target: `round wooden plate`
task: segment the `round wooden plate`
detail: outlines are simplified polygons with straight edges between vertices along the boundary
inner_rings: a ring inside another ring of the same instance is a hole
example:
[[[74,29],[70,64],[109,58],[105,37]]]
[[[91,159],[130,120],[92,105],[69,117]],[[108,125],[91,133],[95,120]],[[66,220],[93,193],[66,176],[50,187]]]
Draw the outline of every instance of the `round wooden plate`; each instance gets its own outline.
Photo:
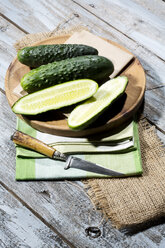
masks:
[[[65,109],[63,113],[61,110],[48,111],[49,112],[35,116],[29,116],[19,115],[19,117],[25,121],[31,126],[36,129],[40,131],[52,134],[75,137],[82,137],[106,131],[117,127],[128,120],[136,112],[140,105],[143,99],[145,88],[145,74],[143,69],[140,63],[136,57],[127,67],[121,74],[127,76],[129,81],[126,92],[121,99],[116,101],[107,111],[102,114],[100,118],[88,128],[84,130],[78,131],[74,131],[69,128],[67,124],[67,117],[69,113],[70,109]],[[29,72],[30,68],[22,64],[15,58],[9,67],[6,74],[5,85],[6,95],[10,106],[12,106],[16,100],[20,97],[13,93],[13,91],[20,83],[21,79],[25,73]],[[64,43],[69,37],[69,35],[60,36],[49,38],[41,42],[35,43],[35,45],[46,44],[53,44]],[[130,53],[129,51],[115,43],[106,39],[110,43]]]

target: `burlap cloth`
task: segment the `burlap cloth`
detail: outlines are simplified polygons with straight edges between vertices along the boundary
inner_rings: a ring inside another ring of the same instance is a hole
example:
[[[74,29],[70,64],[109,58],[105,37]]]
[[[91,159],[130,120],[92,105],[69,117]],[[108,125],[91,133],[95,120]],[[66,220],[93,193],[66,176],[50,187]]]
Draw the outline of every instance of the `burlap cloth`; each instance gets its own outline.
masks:
[[[145,118],[144,118],[139,121],[139,131],[143,169],[143,176],[117,179],[91,179],[83,181],[88,189],[88,194],[91,200],[105,215],[107,217],[111,219],[113,225],[118,228],[124,228],[147,222],[164,216],[165,210],[165,150],[155,132],[155,128],[149,124]],[[81,26],[71,28],[70,30],[58,30],[58,28],[51,32],[34,34],[29,34],[25,36],[19,41],[15,45],[16,50],[47,38],[68,33],[72,34],[75,31],[85,29]]]

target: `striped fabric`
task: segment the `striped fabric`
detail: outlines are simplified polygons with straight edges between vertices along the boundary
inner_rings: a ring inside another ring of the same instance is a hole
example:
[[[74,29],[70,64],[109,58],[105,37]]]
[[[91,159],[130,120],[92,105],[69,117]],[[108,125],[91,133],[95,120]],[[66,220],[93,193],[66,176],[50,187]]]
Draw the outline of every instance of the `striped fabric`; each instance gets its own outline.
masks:
[[[90,140],[83,138],[76,138],[64,137],[42,133],[34,129],[18,118],[17,121],[17,129],[34,137],[54,147],[58,150],[65,153],[74,154],[74,156],[93,162],[105,167],[122,173],[126,176],[129,176],[142,174],[142,167],[137,123],[133,121],[122,130],[116,134],[110,135],[109,133],[105,138],[98,135],[94,136],[94,139]],[[70,168],[69,170],[64,170],[65,162],[57,160],[50,159],[38,153],[16,145],[16,180],[48,180],[52,179],[56,180],[67,179],[75,179],[100,177],[108,177],[106,176],[77,169]]]

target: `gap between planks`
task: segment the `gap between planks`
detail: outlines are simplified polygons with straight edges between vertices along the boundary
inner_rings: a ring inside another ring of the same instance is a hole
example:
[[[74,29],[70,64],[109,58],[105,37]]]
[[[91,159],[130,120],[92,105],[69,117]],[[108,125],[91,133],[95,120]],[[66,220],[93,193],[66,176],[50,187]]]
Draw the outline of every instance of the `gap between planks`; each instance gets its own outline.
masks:
[[[60,233],[59,233],[57,229],[56,229],[50,224],[40,215],[35,211],[25,202],[15,193],[7,186],[1,181],[0,180],[0,184],[12,195],[20,202],[30,211],[41,221],[49,228],[57,235],[68,245],[72,248],[77,248],[72,244],[71,244],[69,240],[68,240]]]
[[[29,32],[28,32],[24,29],[20,27],[20,26],[10,19],[1,13],[0,12],[0,16],[6,20],[20,30],[26,34],[29,34]]]
[[[152,125],[163,134],[165,135],[165,131],[164,130],[160,128],[156,125],[149,119],[146,117],[145,117],[150,124]]]
[[[5,95],[6,94],[5,91],[5,89],[4,91],[1,87],[0,89],[0,93],[1,92]]]

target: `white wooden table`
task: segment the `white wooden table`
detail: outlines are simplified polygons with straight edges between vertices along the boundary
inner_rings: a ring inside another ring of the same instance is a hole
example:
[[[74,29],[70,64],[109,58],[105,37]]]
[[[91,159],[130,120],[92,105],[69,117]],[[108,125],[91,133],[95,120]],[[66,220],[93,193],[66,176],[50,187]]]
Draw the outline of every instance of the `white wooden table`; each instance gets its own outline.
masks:
[[[26,34],[60,29],[82,24],[95,34],[107,38],[116,42],[127,48],[138,57],[145,70],[147,79],[147,85],[145,95],[144,114],[151,123],[156,126],[159,137],[165,142],[165,103],[164,99],[165,93],[165,66],[164,62],[165,56],[165,2],[160,0],[118,0],[114,1],[110,0],[55,0],[51,1],[47,0],[21,0],[0,0],[0,120],[0,142],[1,150],[0,157],[1,161],[0,172],[0,247],[34,247],[38,248],[43,247],[78,247],[82,248],[139,247],[158,247],[162,248],[165,247],[165,224],[159,222],[156,226],[152,226],[144,230],[139,231],[133,235],[127,235],[113,228],[110,221],[102,221],[102,217],[101,213],[95,211],[92,204],[83,189],[82,183],[78,181],[72,183],[67,181],[59,182],[15,182],[15,148],[10,139],[16,125],[16,117],[12,112],[8,104],[5,96],[4,81],[6,71],[10,63],[16,54],[13,44]],[[101,236],[95,239],[85,235],[85,229],[90,226],[97,226],[100,224]]]

